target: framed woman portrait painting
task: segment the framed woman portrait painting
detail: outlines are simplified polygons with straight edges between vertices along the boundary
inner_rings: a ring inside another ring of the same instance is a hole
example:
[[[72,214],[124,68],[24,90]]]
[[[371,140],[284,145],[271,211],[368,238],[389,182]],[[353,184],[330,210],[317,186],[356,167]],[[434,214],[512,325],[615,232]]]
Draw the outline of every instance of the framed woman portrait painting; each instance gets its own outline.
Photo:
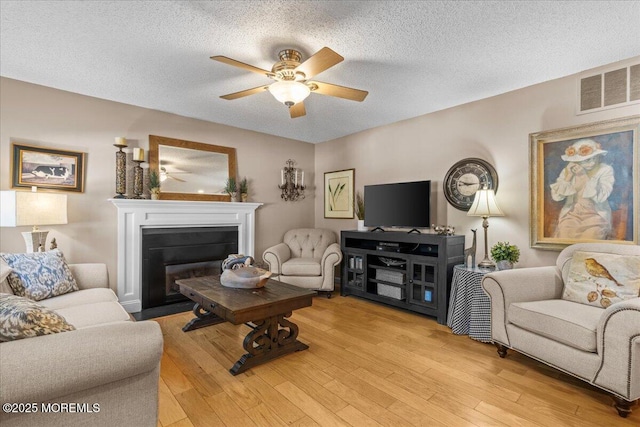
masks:
[[[531,186],[531,212],[530,217],[531,247],[543,249],[560,250],[570,244],[586,242],[601,242],[638,244],[639,176],[638,132],[640,127],[640,115],[574,127],[530,134]]]

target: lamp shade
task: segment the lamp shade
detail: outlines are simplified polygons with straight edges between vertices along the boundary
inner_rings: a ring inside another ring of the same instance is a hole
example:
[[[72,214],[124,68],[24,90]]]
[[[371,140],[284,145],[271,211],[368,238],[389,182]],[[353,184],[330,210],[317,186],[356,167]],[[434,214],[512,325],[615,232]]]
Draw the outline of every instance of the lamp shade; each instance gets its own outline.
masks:
[[[67,224],[67,194],[18,191],[0,191],[0,226],[5,227],[49,225],[60,224]]]
[[[268,89],[273,96],[280,102],[288,106],[291,106],[300,102],[310,95],[310,88],[301,82],[293,81],[278,81],[278,82],[271,84]]]
[[[484,188],[479,190],[476,192],[474,201],[467,214],[469,216],[492,217],[499,216],[505,216],[498,206],[495,197],[495,193],[493,189],[488,189]]]

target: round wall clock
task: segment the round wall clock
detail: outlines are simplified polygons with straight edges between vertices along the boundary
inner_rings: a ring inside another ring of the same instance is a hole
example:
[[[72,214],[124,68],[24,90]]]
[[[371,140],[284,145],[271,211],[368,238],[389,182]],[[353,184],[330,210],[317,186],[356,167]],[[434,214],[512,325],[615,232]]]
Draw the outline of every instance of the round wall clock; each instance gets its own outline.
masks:
[[[459,210],[468,211],[473,203],[476,191],[486,186],[497,192],[498,186],[498,176],[493,166],[484,160],[476,158],[467,158],[457,162],[450,168],[445,177],[443,184],[445,196],[450,204]]]

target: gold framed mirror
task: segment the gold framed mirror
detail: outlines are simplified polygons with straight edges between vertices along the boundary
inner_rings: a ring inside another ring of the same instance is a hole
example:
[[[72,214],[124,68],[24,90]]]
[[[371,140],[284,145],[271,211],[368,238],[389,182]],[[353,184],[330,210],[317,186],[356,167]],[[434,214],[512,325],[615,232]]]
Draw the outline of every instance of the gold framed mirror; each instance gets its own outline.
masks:
[[[236,150],[233,148],[152,135],[149,135],[149,158],[150,170],[155,170],[159,175],[161,182],[160,200],[230,201],[230,197],[224,190],[228,178],[237,176]]]

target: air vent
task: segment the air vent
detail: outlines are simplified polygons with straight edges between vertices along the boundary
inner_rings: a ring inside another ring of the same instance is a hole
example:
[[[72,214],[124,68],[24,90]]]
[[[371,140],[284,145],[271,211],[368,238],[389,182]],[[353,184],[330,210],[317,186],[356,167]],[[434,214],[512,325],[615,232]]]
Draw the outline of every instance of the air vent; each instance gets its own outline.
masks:
[[[640,64],[638,64],[630,67],[630,101],[640,101]]]
[[[634,104],[640,102],[640,64],[636,64],[631,66],[613,70],[609,70],[599,74],[584,76],[579,79],[579,89],[578,114],[582,114],[623,106]]]

